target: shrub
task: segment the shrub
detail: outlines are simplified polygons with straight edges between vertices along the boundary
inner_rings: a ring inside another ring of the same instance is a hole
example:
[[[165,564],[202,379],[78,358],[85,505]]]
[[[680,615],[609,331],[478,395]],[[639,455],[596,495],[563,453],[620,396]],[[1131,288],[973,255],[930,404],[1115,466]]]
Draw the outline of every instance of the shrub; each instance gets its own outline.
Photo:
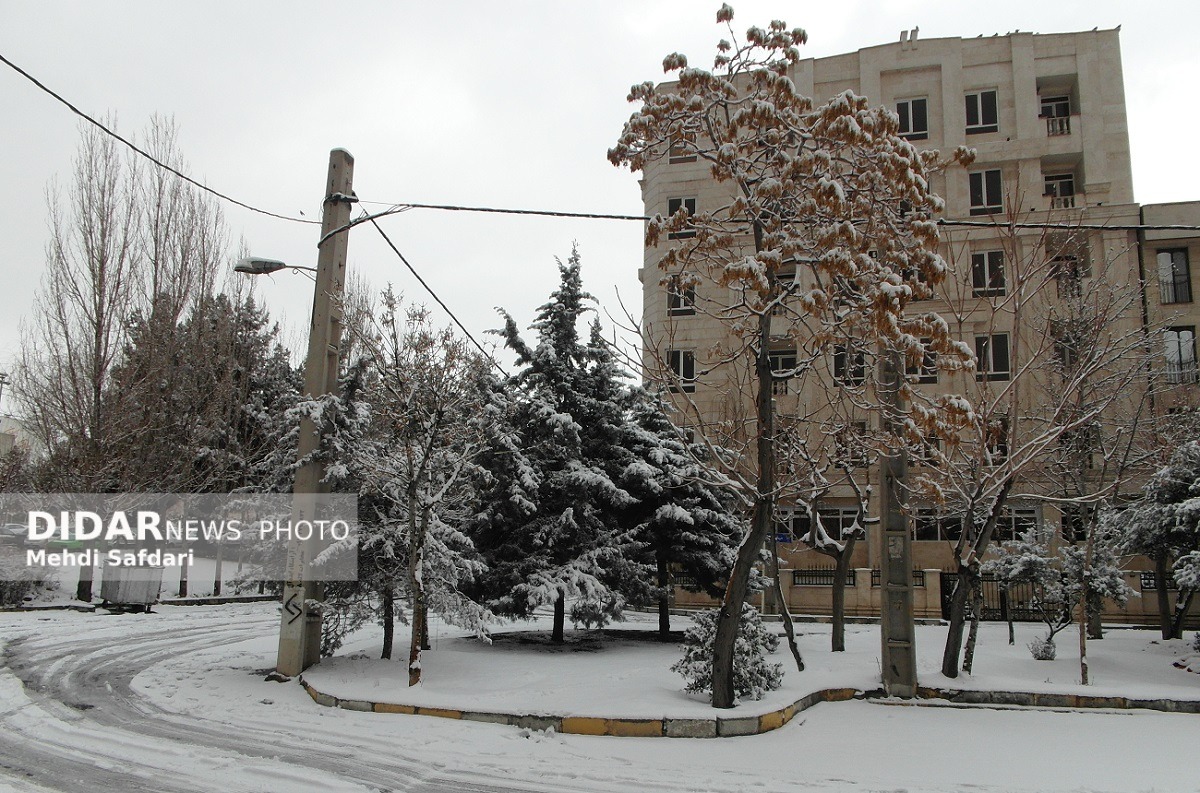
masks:
[[[1028,646],[1034,659],[1039,660],[1054,660],[1056,656],[1056,646],[1053,640],[1049,637],[1034,639]]]
[[[0,607],[19,607],[24,601],[34,599],[38,594],[54,586],[45,569],[29,567],[8,559],[2,559],[0,563]]]
[[[767,691],[779,688],[783,674],[782,664],[768,662],[764,656],[777,650],[780,638],[765,627],[757,610],[748,604],[743,604],[742,617],[735,645],[733,666],[735,695],[739,698],[761,699]],[[695,625],[685,633],[683,658],[670,668],[685,677],[685,691],[692,693],[707,693],[711,698],[712,686],[713,645],[715,638],[719,609],[703,611],[695,617]]]

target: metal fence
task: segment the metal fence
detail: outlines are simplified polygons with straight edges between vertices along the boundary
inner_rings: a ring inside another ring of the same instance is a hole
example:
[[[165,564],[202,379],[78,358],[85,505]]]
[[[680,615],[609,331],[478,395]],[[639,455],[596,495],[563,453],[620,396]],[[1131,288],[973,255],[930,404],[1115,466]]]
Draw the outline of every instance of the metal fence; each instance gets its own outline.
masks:
[[[993,575],[985,574],[981,578],[982,596],[982,606],[980,619],[986,621],[999,621],[1036,622],[1042,620],[1040,612],[1035,606],[1035,591],[1033,585],[1028,583],[1009,584],[1006,588]],[[943,571],[941,575],[942,615],[944,619],[949,619],[951,602],[959,582],[958,573]],[[967,616],[971,616],[971,599],[967,600]]]

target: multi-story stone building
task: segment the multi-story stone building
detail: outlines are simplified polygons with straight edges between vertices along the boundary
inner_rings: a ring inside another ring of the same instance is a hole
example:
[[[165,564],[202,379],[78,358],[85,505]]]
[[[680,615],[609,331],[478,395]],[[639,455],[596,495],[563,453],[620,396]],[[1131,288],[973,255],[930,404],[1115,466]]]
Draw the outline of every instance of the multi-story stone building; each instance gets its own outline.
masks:
[[[1085,508],[1071,499],[1077,490],[1097,495],[1113,475],[1114,444],[1159,431],[1153,417],[1184,414],[1200,405],[1195,335],[1200,316],[1192,299],[1197,286],[1189,261],[1200,252],[1198,232],[1144,227],[1200,225],[1200,204],[1139,205],[1134,201],[1118,30],[921,40],[914,29],[893,43],[794,64],[789,73],[799,92],[820,102],[848,89],[898,113],[901,134],[916,146],[946,151],[965,145],[977,151],[973,165],[938,172],[930,185],[945,201],[942,252],[953,273],[919,309],[937,311],[978,359],[975,370],[942,371],[930,360],[908,363],[909,382],[924,395],[962,393],[987,410],[991,425],[1006,427],[1013,409],[1025,425],[1021,449],[989,449],[984,463],[1021,453],[1039,456],[1036,464],[1023,465],[996,539],[1010,538],[1029,525],[1040,524],[1070,542]],[[666,247],[680,240],[647,248],[641,273],[647,368],[666,374],[693,425],[726,421],[733,414],[753,415],[751,387],[731,381],[715,358],[730,329],[713,317],[730,295],[705,282],[677,289],[657,265]],[[1070,343],[1070,323],[1090,320],[1105,324],[1111,344],[1125,346],[1104,365],[1091,392],[1119,389],[1106,405],[1102,422],[1083,421],[1048,445],[1037,445],[1036,434],[1064,416],[1059,379],[1081,353]],[[702,212],[729,201],[729,188],[712,179],[707,163],[682,153],[648,163],[641,184],[646,215]],[[906,507],[912,527],[918,616],[941,614],[940,572],[952,567],[955,517],[915,494]],[[789,522],[799,519],[781,492],[778,535],[785,595],[793,612],[829,612],[829,560],[790,540]],[[848,344],[830,346],[828,377],[789,388],[786,380],[773,388],[780,418],[809,416],[828,398],[812,389],[861,382],[871,357]],[[878,611],[879,541],[870,532],[854,553],[846,611],[863,614]],[[845,482],[825,490],[815,506],[830,525],[855,519],[857,492]],[[845,427],[871,434],[880,418],[852,407],[844,410]],[[771,363],[779,372],[795,367],[795,350],[782,333]],[[1156,600],[1142,597],[1124,612],[1132,620],[1152,619]],[[861,484],[878,481],[877,461],[859,460]],[[1155,586],[1135,563],[1128,576],[1135,590]],[[1077,316],[1098,301],[1108,307],[1106,315]],[[1136,478],[1114,495],[1136,493]],[[679,590],[680,604],[699,600]],[[869,510],[878,511],[876,486]]]

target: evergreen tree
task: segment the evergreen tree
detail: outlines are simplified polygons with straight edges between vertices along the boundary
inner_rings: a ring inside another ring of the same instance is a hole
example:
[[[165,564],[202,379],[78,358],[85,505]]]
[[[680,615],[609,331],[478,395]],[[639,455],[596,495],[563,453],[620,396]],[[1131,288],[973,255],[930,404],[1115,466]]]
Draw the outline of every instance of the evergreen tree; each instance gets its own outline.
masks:
[[[673,568],[687,575],[688,587],[718,598],[734,561],[736,543],[745,531],[733,493],[705,461],[709,454],[703,445],[688,440],[684,431],[672,422],[663,398],[640,388],[634,390],[629,414],[627,448],[632,457],[617,481],[637,501],[625,509],[624,523],[632,527],[643,548],[643,555],[654,570],[658,599],[660,636],[666,637],[670,630],[669,599]]]
[[[522,368],[507,384],[514,394],[505,407],[513,433],[493,440],[493,450],[483,458],[492,480],[473,522],[472,536],[489,569],[480,582],[480,593],[497,613],[524,618],[541,605],[554,605],[553,641],[562,642],[567,598],[579,598],[609,615],[619,613],[628,587],[637,579],[631,534],[620,527],[620,513],[633,499],[614,482],[613,471],[629,454],[619,447],[622,419],[614,365],[594,328],[590,343],[582,343],[578,324],[594,299],[582,290],[578,250],[560,266],[561,282],[532,325],[539,341],[533,348],[523,340],[512,317],[506,314],[502,336]]]

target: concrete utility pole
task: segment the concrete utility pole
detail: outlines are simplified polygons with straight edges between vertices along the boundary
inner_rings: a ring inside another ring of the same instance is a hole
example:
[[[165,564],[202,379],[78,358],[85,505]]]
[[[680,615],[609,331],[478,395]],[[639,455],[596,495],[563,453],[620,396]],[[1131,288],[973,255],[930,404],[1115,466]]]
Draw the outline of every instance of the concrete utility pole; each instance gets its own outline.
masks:
[[[348,240],[348,230],[327,238],[319,247],[314,302],[305,370],[305,395],[314,398],[337,390],[340,346],[343,325],[341,299],[344,289]],[[301,543],[294,538],[289,541],[276,672],[290,677],[319,662],[321,638],[321,614],[307,605],[309,601],[323,599],[323,586],[309,579],[307,568],[313,557],[320,552],[316,539]],[[334,149],[330,154],[321,228],[322,239],[350,222],[354,158],[344,149]],[[319,494],[328,491],[323,483],[324,467],[320,462],[309,462],[297,470],[293,491],[292,525],[315,518]],[[304,459],[319,447],[321,429],[306,417],[301,423],[298,450],[299,459]]]
[[[882,680],[885,691],[889,696],[911,698],[916,695],[915,630],[913,608],[911,541],[907,520],[902,508],[907,471],[907,453],[902,444],[898,444],[893,453],[881,459],[881,530],[882,534],[881,593],[881,638]],[[899,429],[899,418],[902,408],[899,389],[904,370],[900,352],[884,352],[881,362],[881,394],[884,405],[884,425],[895,437]]]

